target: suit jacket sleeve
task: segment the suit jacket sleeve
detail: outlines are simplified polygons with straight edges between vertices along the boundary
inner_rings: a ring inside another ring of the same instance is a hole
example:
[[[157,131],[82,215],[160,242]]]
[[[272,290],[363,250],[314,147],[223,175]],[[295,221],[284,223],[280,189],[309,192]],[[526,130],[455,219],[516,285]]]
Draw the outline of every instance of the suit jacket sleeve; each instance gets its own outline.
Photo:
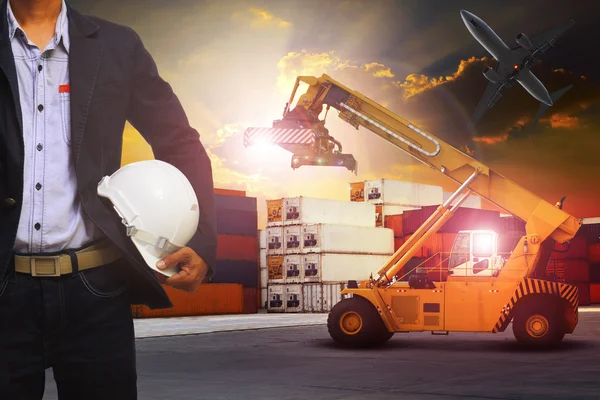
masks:
[[[211,279],[215,271],[215,265],[217,242],[216,216],[213,179],[211,162],[196,130],[190,126],[185,111],[169,84],[160,77],[156,64],[137,34],[132,31],[135,37],[131,90],[132,96],[128,116],[128,120],[140,133],[150,145],[156,159],[172,164],[183,172],[192,184],[199,202],[200,216],[198,230],[188,244],[210,267],[208,278]]]

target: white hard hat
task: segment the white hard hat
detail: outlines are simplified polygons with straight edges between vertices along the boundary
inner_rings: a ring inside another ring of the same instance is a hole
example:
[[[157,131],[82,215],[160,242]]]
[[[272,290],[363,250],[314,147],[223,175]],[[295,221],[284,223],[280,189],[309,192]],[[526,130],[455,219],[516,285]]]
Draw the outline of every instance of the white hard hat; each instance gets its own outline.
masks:
[[[172,165],[158,160],[148,160],[125,165],[110,176],[105,176],[98,185],[98,195],[109,199],[127,229],[127,233],[150,268],[167,276],[171,276],[179,271],[174,268],[159,270],[155,265],[157,261],[187,245],[197,230],[199,219],[199,208],[197,198],[190,182],[182,172]]]

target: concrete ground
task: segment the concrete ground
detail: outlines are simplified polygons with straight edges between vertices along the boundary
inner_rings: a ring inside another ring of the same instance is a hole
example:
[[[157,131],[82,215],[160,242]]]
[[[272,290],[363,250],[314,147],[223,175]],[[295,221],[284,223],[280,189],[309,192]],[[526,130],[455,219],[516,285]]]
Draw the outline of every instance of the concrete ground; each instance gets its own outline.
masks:
[[[136,320],[140,399],[211,399],[276,400],[309,399],[314,400],[427,399],[600,399],[600,308],[581,307],[580,322],[574,334],[566,336],[561,346],[553,351],[533,351],[522,349],[516,344],[511,328],[497,335],[485,334],[454,333],[447,336],[433,336],[429,333],[396,334],[384,348],[366,350],[345,350],[332,344],[324,324],[326,315],[258,315],[203,317],[172,320]],[[45,399],[57,399],[55,386],[49,369]],[[160,334],[181,336],[156,337]]]

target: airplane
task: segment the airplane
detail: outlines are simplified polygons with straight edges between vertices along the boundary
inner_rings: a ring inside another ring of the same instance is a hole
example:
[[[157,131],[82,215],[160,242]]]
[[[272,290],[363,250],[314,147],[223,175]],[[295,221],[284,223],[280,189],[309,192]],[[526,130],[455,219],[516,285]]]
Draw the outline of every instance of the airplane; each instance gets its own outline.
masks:
[[[533,63],[539,60],[539,56],[555,45],[556,39],[575,24],[574,19],[570,19],[565,23],[541,34],[531,39],[524,33],[517,34],[515,39],[518,46],[510,48],[504,42],[485,22],[475,15],[465,10],[460,10],[461,17],[468,30],[473,36],[497,61],[495,69],[486,66],[482,72],[484,76],[489,82],[487,87],[475,110],[469,125],[469,131],[473,128],[487,110],[493,107],[502,96],[503,90],[511,87],[517,82],[533,97],[541,103],[540,108],[532,125],[536,123],[544,112],[550,108],[560,97],[570,89],[572,85],[550,94],[543,84],[530,70]]]

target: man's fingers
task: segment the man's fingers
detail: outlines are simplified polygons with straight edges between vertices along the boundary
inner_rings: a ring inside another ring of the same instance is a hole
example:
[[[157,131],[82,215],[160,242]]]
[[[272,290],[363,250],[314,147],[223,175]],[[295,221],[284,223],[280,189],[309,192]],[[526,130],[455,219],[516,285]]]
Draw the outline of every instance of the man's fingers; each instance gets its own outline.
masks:
[[[161,270],[168,268],[174,267],[180,263],[184,263],[189,259],[189,254],[186,248],[182,248],[158,261],[156,264],[156,267]]]

